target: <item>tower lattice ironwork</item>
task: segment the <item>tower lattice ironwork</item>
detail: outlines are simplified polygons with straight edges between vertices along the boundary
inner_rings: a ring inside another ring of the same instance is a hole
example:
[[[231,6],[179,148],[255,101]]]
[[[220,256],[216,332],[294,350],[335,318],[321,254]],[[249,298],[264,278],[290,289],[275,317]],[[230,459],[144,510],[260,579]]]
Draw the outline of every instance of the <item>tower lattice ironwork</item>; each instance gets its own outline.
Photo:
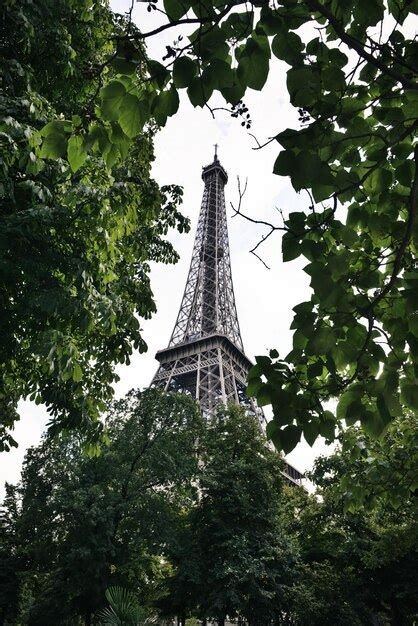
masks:
[[[244,353],[234,296],[230,258],[225,202],[224,187],[228,180],[227,173],[218,160],[216,148],[213,163],[203,168],[204,191],[190,267],[181,306],[168,347],[157,352],[156,357],[160,364],[151,384],[165,390],[188,393],[198,400],[203,413],[207,416],[212,415],[217,405],[233,403],[244,405],[264,423],[265,418],[263,413],[245,393],[247,373],[252,364]],[[294,482],[299,482],[303,475],[288,464],[285,474]]]

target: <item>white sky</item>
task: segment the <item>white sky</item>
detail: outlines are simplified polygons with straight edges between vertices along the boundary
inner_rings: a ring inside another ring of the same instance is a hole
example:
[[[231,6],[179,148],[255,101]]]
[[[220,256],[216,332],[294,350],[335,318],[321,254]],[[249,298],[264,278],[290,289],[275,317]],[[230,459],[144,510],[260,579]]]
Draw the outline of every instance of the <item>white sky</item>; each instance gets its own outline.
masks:
[[[149,348],[147,353],[133,356],[129,367],[119,367],[120,380],[116,387],[116,395],[121,396],[134,387],[147,387],[158,365],[154,357],[156,350],[166,347],[177,315],[186,280],[203,189],[201,168],[212,161],[215,142],[219,144],[218,155],[229,176],[226,195],[233,278],[238,313],[245,350],[250,359],[275,347],[283,358],[292,348],[292,333],[289,329],[292,319],[292,307],[310,297],[308,276],[301,271],[307,261],[301,258],[286,264],[282,263],[280,234],[274,234],[261,248],[262,257],[272,269],[268,270],[249,251],[265,231],[237,216],[232,219],[231,202],[236,203],[238,197],[237,176],[243,181],[248,177],[248,187],[242,208],[243,212],[258,219],[280,223],[280,216],[276,208],[282,209],[285,214],[308,206],[307,195],[295,193],[287,179],[272,174],[273,163],[281,148],[276,141],[261,150],[253,150],[255,142],[240,125],[240,121],[220,111],[214,120],[207,109],[193,109],[183,91],[179,111],[156,136],[153,175],[160,185],[174,183],[184,187],[183,213],[190,217],[192,228],[188,235],[171,234],[170,238],[182,258],[175,266],[153,265],[151,280],[158,310],[153,319],[142,323],[143,333]],[[269,79],[261,93],[249,89],[244,99],[253,121],[251,132],[262,142],[288,127],[298,127],[297,112],[289,103],[286,85],[286,64],[274,58],[271,64]],[[19,479],[21,464],[27,447],[38,443],[47,421],[45,408],[23,401],[20,406],[21,420],[13,431],[20,448],[0,455],[0,491],[5,481],[15,482]],[[302,471],[311,467],[315,456],[328,450],[321,441],[310,448],[304,441],[286,458]],[[144,4],[137,3],[134,12],[134,21],[142,26],[143,31],[153,27],[158,19],[155,13],[149,14]],[[165,43],[171,43],[175,36],[163,34],[147,43],[150,57],[160,60],[165,51]],[[111,0],[112,9],[120,12],[127,11],[130,0]]]

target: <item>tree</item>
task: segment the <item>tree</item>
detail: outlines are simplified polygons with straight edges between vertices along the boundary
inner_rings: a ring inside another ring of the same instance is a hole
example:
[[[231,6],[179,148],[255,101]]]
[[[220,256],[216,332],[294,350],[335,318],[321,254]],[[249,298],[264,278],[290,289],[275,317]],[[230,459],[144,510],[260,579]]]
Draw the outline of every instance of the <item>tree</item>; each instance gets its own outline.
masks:
[[[0,509],[0,620],[0,624],[5,624],[12,623],[16,620],[18,600],[20,587],[17,573],[18,567],[18,561],[16,554],[18,543],[15,531],[15,522],[17,515],[17,500],[15,490],[13,486],[8,485],[6,489],[6,493],[2,507]]]
[[[279,508],[282,488],[281,461],[277,454],[268,448],[255,417],[246,414],[241,407],[232,407],[226,412],[221,412],[209,427],[199,484],[200,500],[190,514],[190,539],[177,561],[177,568],[170,587],[171,595],[166,603],[183,615],[183,622],[188,613],[215,618],[222,626],[227,616],[243,619],[252,626],[274,623],[284,608],[284,587],[289,584],[294,557],[294,548],[280,525]]]
[[[74,623],[81,618],[89,625],[94,614],[105,606],[105,590],[112,585],[122,586],[135,592],[141,605],[155,597],[162,578],[166,576],[167,552],[176,535],[180,511],[189,508],[197,495],[193,480],[197,470],[196,442],[201,435],[202,419],[194,402],[187,397],[150,390],[144,393],[132,392],[125,398],[113,404],[109,412],[108,427],[111,442],[96,459],[82,455],[80,437],[75,435],[59,439],[46,436],[39,447],[28,451],[23,468],[21,484],[17,488],[18,510],[7,513],[13,518],[14,550],[17,575],[26,594],[31,593],[31,602],[25,623],[33,625]]]
[[[48,407],[54,431],[79,427],[94,441],[100,433],[99,415],[113,392],[116,363],[128,363],[132,350],[146,350],[137,317],[148,318],[156,310],[149,281],[149,261],[173,263],[178,257],[164,236],[171,227],[187,231],[188,225],[177,209],[182,191],[174,185],[159,189],[150,176],[153,128],[149,127],[141,134],[131,133],[132,142],[116,123],[109,122],[112,140],[108,145],[94,111],[96,86],[90,77],[105,61],[101,80],[106,81],[118,70],[105,62],[112,48],[110,37],[117,32],[125,32],[126,22],[112,13],[105,2],[47,0],[40,2],[10,0],[0,8],[3,90],[0,100],[2,155],[0,166],[0,259],[1,344],[0,353],[0,450],[16,445],[9,431],[17,417],[16,406],[19,399],[25,396]],[[86,152],[83,147],[82,128],[87,118],[91,128]],[[73,134],[69,142],[64,138],[70,129]]]
[[[386,445],[372,441],[370,447],[374,452],[372,457],[366,445],[356,449],[364,450],[358,458],[353,457],[351,443],[347,450],[338,450],[333,456],[318,460],[311,477],[321,498],[309,496],[301,490],[293,490],[282,509],[282,519],[286,530],[297,542],[300,557],[288,595],[291,611],[297,624],[309,626],[332,624],[385,624],[402,625],[413,624],[418,612],[416,578],[414,571],[417,554],[417,507],[415,494],[400,485],[401,498],[392,500],[387,482],[398,482],[400,471],[399,461],[402,457],[402,433],[390,452]],[[361,507],[359,501],[354,498],[360,488],[367,497],[374,497],[373,509]],[[393,438],[395,429],[400,426],[395,421],[386,437]],[[380,481],[375,473],[378,467],[381,471]],[[361,469],[363,485],[358,484]],[[360,430],[357,434],[361,442],[362,435]],[[403,428],[406,422],[399,420]]]
[[[415,261],[417,242],[418,153],[414,143],[417,126],[417,43],[409,34],[409,23],[418,10],[415,0],[334,3],[330,0],[284,0],[277,2],[222,3],[165,0],[162,7],[150,0],[148,10],[158,9],[162,24],[147,32],[132,32],[130,22],[123,34],[114,35],[115,46],[106,63],[122,59],[128,66],[100,92],[97,102],[104,131],[109,128],[108,111],[123,126],[127,108],[136,112],[140,126],[153,119],[162,125],[178,109],[177,89],[185,89],[193,106],[209,106],[213,92],[220,92],[233,114],[248,128],[247,108],[241,102],[248,88],[262,90],[268,75],[271,54],[288,64],[287,88],[292,105],[300,111],[300,126],[293,129],[274,129],[268,143],[276,141],[283,147],[272,169],[276,175],[289,176],[295,191],[308,191],[309,205],[289,214],[283,225],[269,224],[266,236],[283,229],[282,249],[284,262],[302,255],[309,261],[305,269],[311,279],[312,298],[294,308],[294,348],[283,362],[275,351],[260,358],[250,375],[249,394],[257,396],[259,403],[272,405],[275,415],[268,434],[284,452],[291,450],[303,435],[310,444],[320,435],[334,440],[336,425],[360,421],[366,432],[380,433],[392,419],[406,409],[417,409],[416,376],[418,335]],[[176,41],[167,48],[162,63],[144,58],[142,43],[166,30],[172,30]],[[131,75],[139,58],[148,66],[148,77],[136,88]],[[332,397],[340,397],[336,416],[323,404]],[[197,28],[185,40],[179,27]],[[84,138],[88,145],[89,120],[84,118]],[[103,74],[97,71],[93,81],[99,85]]]
[[[407,503],[413,504],[417,494],[418,458],[418,417],[410,413],[401,418],[395,419],[388,427],[384,436],[378,439],[365,435],[361,429],[354,427],[347,429],[341,437],[341,448],[337,476],[341,476],[340,480],[334,481],[335,468],[328,474],[329,467],[326,459],[318,460],[314,478],[320,487],[333,488],[347,510],[354,512],[364,505],[369,509],[380,507],[396,510]]]

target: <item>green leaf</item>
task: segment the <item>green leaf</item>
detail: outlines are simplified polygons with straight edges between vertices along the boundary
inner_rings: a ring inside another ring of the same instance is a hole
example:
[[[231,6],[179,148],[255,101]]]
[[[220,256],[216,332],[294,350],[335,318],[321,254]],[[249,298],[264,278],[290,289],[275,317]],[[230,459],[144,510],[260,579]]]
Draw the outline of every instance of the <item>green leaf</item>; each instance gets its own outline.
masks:
[[[365,410],[361,417],[361,422],[362,426],[367,433],[371,435],[376,437],[380,436],[383,431],[385,427],[384,423],[381,419],[377,411]]]
[[[280,431],[280,438],[283,450],[285,454],[287,454],[292,451],[300,440],[302,432],[301,427],[294,425],[287,425],[284,429]]]
[[[100,94],[102,99],[101,106],[101,112],[104,118],[108,120],[117,120],[119,116],[119,111],[126,94],[126,89],[122,82],[117,80],[113,80],[101,90]]]
[[[385,169],[379,166],[366,180],[364,183],[365,190],[373,196],[384,191],[388,192],[393,180],[393,175],[392,171]]]
[[[301,53],[304,47],[302,41],[298,35],[291,31],[284,31],[275,36],[272,42],[272,53],[278,58],[283,60],[292,65],[299,61],[302,57]]]
[[[63,135],[67,132],[71,132],[72,128],[72,123],[66,120],[53,120],[48,123],[42,128],[40,132],[41,136],[46,137],[52,134],[54,135],[59,134],[63,134]]]
[[[310,446],[312,446],[316,440],[319,434],[319,424],[313,421],[312,421],[304,425],[303,426],[303,434],[305,439]]]
[[[301,253],[301,249],[299,241],[292,233],[285,233],[282,238],[282,253],[283,261],[288,262],[298,257]]]
[[[325,411],[324,416],[320,423],[319,427],[319,431],[320,435],[331,441],[335,438],[335,423],[334,416],[329,411]]]
[[[130,75],[134,73],[138,69],[139,65],[138,61],[129,60],[122,56],[118,56],[113,59],[110,65],[114,69],[116,73],[124,75]]]
[[[257,366],[261,368],[262,372],[263,372],[268,368],[269,368],[271,364],[271,360],[268,356],[264,355],[260,355],[255,357],[256,359]]]
[[[273,169],[273,174],[284,176],[288,176],[292,174],[296,166],[296,158],[294,153],[290,150],[284,150],[286,151],[281,151],[276,159]]]
[[[262,367],[258,364],[251,366],[247,376],[248,381],[249,381],[255,378],[261,378],[259,377],[263,374]]]
[[[385,426],[391,422],[393,418],[390,412],[383,394],[379,394],[377,398],[377,408],[378,408],[381,420]]]
[[[170,72],[165,66],[158,62],[154,60],[148,60],[147,63],[150,77],[155,84],[161,89],[165,86],[170,76]]]
[[[356,391],[351,389],[341,394],[337,407],[337,419],[342,420],[346,418],[348,409],[351,404],[355,401],[359,400],[360,394]],[[356,417],[359,419],[359,416]]]
[[[334,66],[343,67],[348,63],[348,57],[342,52],[337,48],[329,48],[328,51],[328,56],[329,60]]]
[[[262,407],[271,404],[272,398],[272,389],[270,385],[263,383],[262,384],[262,385],[259,389],[256,394],[256,398],[258,406]]]
[[[221,93],[225,100],[231,104],[237,104],[241,100],[244,95],[246,90],[246,86],[241,81],[238,76],[236,69],[231,69],[231,72],[229,80],[230,84],[226,87],[220,89]]]
[[[272,420],[266,424],[266,435],[268,439],[273,439],[273,436],[280,430],[278,424],[274,421],[276,420]]]
[[[190,102],[194,107],[198,106],[203,107],[210,98],[214,89],[204,84],[200,77],[195,77],[190,84],[187,90]]]
[[[256,397],[263,385],[263,383],[260,378],[254,378],[248,382],[248,384],[246,388],[246,395],[249,397]]]
[[[324,89],[332,92],[339,91],[343,90],[346,86],[345,76],[344,72],[340,69],[334,66],[330,66],[325,68],[321,74],[321,78]]]
[[[406,187],[410,187],[412,183],[414,176],[414,162],[411,160],[406,160],[403,164],[396,168],[395,173],[396,178],[402,185]]]
[[[328,353],[332,349],[335,344],[336,339],[335,332],[332,328],[324,326],[315,331],[314,333],[310,340],[309,340],[307,348],[310,354],[318,354],[323,355]]]
[[[181,56],[174,61],[173,68],[173,79],[174,83],[177,88],[184,88],[189,86],[197,73],[197,65],[195,61],[190,58],[186,56]]]
[[[87,153],[84,146],[84,141],[82,135],[74,135],[70,137],[68,142],[67,151],[68,160],[70,164],[72,171],[75,172],[83,165],[87,157]]]
[[[120,145],[112,144],[107,152],[105,156],[105,162],[108,169],[110,170],[117,161],[118,161],[120,153]]]
[[[308,365],[307,370],[308,375],[310,378],[314,378],[321,375],[323,371],[323,365],[321,361],[316,361],[315,363]]]
[[[301,107],[305,107],[317,102],[320,91],[319,75],[313,67],[312,69],[305,67],[301,68],[295,67],[297,68],[291,68],[287,73],[287,85],[292,104]]]
[[[163,0],[164,8],[170,21],[177,21],[187,13],[191,6],[191,2],[184,0]]]
[[[222,22],[221,28],[224,33],[226,38],[230,39],[233,38],[238,41],[246,38],[253,29],[253,12],[248,11],[243,13],[230,13],[227,18],[227,19]]]
[[[52,131],[43,139],[40,155],[41,158],[46,158],[55,159],[66,156],[67,144],[67,137],[63,133],[59,132],[54,132]]]
[[[167,117],[174,115],[178,109],[179,103],[178,92],[173,85],[170,89],[160,92],[154,102],[152,113],[158,124],[162,126],[166,124]]]
[[[83,376],[83,372],[79,364],[77,362],[74,366],[72,376],[74,382],[79,382],[81,381]]]
[[[261,90],[267,79],[269,68],[269,60],[270,52],[267,37],[256,36],[254,34],[247,42],[239,58],[238,71],[238,76],[241,82],[251,88],[257,90]]]
[[[401,400],[410,408],[415,410],[418,409],[418,384],[412,384],[403,382],[401,389]]]
[[[233,87],[235,78],[234,72],[231,67],[230,63],[226,61],[214,58],[204,70],[202,74],[202,79],[210,89],[216,89],[220,90]]]
[[[144,124],[142,109],[140,101],[137,96],[130,94],[125,94],[120,107],[120,112],[118,120],[123,132],[131,139],[139,134]]]
[[[229,53],[229,47],[224,40],[226,40],[225,33],[217,26],[212,25],[203,29],[199,29],[189,37],[193,44],[195,54],[205,60],[210,60],[213,58],[218,58],[225,59]]]
[[[129,139],[122,130],[120,126],[117,122],[111,122],[110,139],[111,143],[118,144],[123,143],[127,141],[129,141]]]

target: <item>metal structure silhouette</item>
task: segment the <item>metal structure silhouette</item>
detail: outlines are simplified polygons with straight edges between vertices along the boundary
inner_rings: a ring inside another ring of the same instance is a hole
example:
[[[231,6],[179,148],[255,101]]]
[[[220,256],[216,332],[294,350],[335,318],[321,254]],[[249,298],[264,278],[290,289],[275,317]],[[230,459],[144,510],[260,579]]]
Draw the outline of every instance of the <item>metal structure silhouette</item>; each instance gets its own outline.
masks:
[[[204,191],[190,267],[185,289],[177,319],[168,347],[157,352],[156,357],[160,364],[151,384],[165,390],[188,393],[198,400],[204,415],[210,416],[219,404],[227,405],[231,403],[241,404],[258,417],[262,426],[265,420],[263,411],[257,407],[254,400],[245,395],[247,373],[252,364],[244,352],[235,302],[231,269],[224,190],[228,177],[217,156],[216,145],[214,159],[211,164],[203,168]],[[299,483],[303,476],[289,464],[284,473],[289,480]]]

